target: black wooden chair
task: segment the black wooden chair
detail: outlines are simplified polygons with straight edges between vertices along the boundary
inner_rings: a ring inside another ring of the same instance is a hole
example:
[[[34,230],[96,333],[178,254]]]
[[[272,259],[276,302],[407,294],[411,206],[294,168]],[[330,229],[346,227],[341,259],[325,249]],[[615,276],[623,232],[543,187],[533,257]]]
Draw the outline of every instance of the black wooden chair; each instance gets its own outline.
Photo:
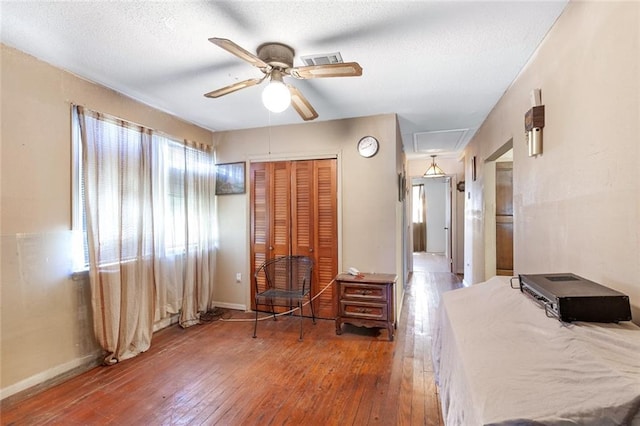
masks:
[[[274,320],[276,320],[276,306],[283,307],[290,309],[298,308],[300,317],[300,341],[303,336],[303,317],[302,312],[303,302],[308,300],[311,308],[312,320],[315,325],[315,316],[311,299],[311,286],[313,263],[312,259],[306,256],[295,255],[278,257],[265,261],[254,274],[256,314],[253,337],[256,337],[258,318],[259,305],[269,306]]]

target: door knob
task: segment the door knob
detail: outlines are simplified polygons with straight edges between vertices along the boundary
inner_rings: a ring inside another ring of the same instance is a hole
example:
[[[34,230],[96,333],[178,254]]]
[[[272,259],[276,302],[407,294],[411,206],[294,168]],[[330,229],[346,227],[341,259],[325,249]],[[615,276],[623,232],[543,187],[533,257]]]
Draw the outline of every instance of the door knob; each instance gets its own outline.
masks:
[[[273,246],[269,246],[269,250],[273,250]]]
[[[310,247],[309,252],[313,252],[313,248],[311,248]]]

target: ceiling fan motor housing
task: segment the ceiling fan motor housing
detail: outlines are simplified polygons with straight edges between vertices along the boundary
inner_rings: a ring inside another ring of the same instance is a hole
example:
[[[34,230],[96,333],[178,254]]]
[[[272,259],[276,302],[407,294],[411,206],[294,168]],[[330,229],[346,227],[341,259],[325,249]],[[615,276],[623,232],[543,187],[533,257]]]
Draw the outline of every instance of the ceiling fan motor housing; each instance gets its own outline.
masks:
[[[270,42],[262,44],[257,48],[257,55],[261,60],[270,65],[284,70],[293,66],[293,60],[295,53],[293,48],[281,43]]]
[[[264,73],[264,78],[251,78],[243,81],[237,82],[205,94],[209,98],[218,98],[245,88],[258,85],[268,78],[270,83],[263,93],[277,87],[281,87],[288,92],[287,99],[303,120],[308,121],[317,118],[318,114],[309,102],[295,86],[284,84],[283,77],[290,76],[299,79],[309,79],[333,77],[349,77],[362,75],[362,69],[357,62],[318,64],[299,67],[293,67],[294,49],[285,44],[274,42],[269,42],[259,45],[255,55],[228,39],[212,37],[209,41],[255,67]],[[272,111],[277,111],[266,106]]]

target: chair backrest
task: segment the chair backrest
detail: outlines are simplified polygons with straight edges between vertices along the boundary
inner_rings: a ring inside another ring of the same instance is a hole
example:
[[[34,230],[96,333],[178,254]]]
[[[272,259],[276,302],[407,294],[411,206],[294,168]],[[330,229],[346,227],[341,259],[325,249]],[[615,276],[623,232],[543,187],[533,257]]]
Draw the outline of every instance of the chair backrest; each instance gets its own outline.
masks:
[[[305,295],[310,292],[313,263],[312,259],[306,256],[293,255],[291,256],[283,256],[268,260],[263,263],[255,273],[256,294],[268,290],[278,290],[298,293],[301,295]]]

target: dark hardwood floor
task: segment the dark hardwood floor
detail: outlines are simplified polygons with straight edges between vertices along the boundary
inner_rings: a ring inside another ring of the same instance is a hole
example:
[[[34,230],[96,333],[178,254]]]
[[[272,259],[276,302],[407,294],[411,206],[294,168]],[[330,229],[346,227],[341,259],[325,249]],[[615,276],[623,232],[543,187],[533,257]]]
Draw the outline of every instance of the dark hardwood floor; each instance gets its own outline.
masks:
[[[233,322],[215,321],[186,329],[172,326],[155,334],[150,350],[137,357],[109,367],[98,367],[28,398],[7,398],[1,404],[1,424],[6,425],[33,425],[48,424],[81,425],[111,424],[126,425],[176,425],[180,424],[257,425],[303,424],[312,425],[442,425],[437,389],[434,382],[430,346],[435,309],[441,292],[460,287],[460,278],[450,273],[415,271],[405,295],[404,305],[394,342],[387,341],[387,331],[345,325],[343,335],[336,335],[334,321],[320,320],[313,326],[310,319],[304,319],[304,342],[298,342],[299,324],[297,317],[281,317],[278,321],[266,320],[258,323],[258,338],[252,339],[253,322]],[[248,313],[229,311],[224,315],[235,319],[252,317]]]

